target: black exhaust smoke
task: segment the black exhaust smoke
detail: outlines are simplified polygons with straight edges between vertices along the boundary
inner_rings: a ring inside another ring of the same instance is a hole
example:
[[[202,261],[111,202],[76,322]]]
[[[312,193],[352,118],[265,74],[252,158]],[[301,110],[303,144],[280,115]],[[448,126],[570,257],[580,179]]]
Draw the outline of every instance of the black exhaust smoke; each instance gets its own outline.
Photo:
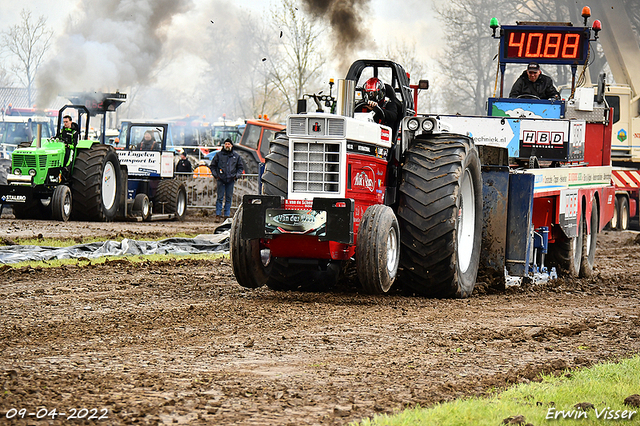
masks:
[[[329,24],[332,29],[335,53],[339,62],[340,70],[345,72],[349,65],[355,58],[352,57],[355,51],[360,48],[366,47],[371,48],[372,39],[368,30],[368,25],[372,25],[370,20],[366,25],[363,18],[369,10],[369,4],[370,0],[302,0],[309,13],[315,18],[323,20]]]

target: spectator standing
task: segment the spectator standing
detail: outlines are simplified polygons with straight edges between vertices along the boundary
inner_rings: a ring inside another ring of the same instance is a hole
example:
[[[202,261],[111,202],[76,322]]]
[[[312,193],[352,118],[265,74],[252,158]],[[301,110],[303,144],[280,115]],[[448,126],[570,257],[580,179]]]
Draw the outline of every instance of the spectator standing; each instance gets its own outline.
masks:
[[[190,162],[187,158],[186,154],[184,151],[180,153],[180,159],[177,164],[176,167],[176,172],[179,173],[190,173],[194,170]]]
[[[215,222],[221,222],[221,214],[223,220],[231,216],[231,207],[234,184],[237,179],[241,177],[244,172],[244,166],[243,161],[239,154],[233,150],[233,143],[231,139],[227,138],[221,151],[214,156],[210,166],[213,175],[217,181],[217,189],[216,212]],[[222,208],[224,198],[224,212]]]

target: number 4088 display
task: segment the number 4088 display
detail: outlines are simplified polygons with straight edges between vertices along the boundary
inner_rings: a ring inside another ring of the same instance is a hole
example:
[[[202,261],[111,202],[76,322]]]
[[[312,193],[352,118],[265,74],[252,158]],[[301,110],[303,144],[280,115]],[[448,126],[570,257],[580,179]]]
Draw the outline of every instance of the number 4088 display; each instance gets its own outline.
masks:
[[[585,34],[581,32],[573,32],[534,30],[514,30],[505,34],[507,42],[505,56],[506,59],[523,59],[536,60],[542,62],[546,60],[576,60],[581,62],[584,54],[583,50]]]

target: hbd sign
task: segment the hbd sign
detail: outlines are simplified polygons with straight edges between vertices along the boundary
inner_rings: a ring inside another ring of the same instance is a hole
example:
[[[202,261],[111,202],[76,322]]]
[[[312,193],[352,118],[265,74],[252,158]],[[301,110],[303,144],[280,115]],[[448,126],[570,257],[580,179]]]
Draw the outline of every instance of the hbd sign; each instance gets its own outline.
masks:
[[[537,157],[539,160],[556,161],[582,161],[584,153],[584,121],[572,120],[571,122],[567,120],[558,120],[532,119],[532,120],[521,120],[520,131],[519,156],[523,158]]]
[[[564,141],[565,134],[561,132],[537,131],[523,131],[522,142],[523,146],[534,146],[539,145],[556,147],[562,148]]]

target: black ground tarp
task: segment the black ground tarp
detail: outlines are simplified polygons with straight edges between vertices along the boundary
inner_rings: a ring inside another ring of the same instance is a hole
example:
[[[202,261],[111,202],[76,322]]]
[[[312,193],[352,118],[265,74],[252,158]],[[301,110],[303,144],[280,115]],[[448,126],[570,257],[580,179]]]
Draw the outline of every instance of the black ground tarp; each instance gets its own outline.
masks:
[[[0,247],[0,264],[6,264],[27,261],[37,261],[57,259],[82,258],[92,259],[107,256],[147,255],[154,254],[190,254],[224,252],[229,251],[229,231],[218,234],[202,235],[195,238],[171,238],[158,241],[138,241],[124,238],[121,242],[113,241],[96,242],[60,248],[43,246],[23,245],[4,246]]]

